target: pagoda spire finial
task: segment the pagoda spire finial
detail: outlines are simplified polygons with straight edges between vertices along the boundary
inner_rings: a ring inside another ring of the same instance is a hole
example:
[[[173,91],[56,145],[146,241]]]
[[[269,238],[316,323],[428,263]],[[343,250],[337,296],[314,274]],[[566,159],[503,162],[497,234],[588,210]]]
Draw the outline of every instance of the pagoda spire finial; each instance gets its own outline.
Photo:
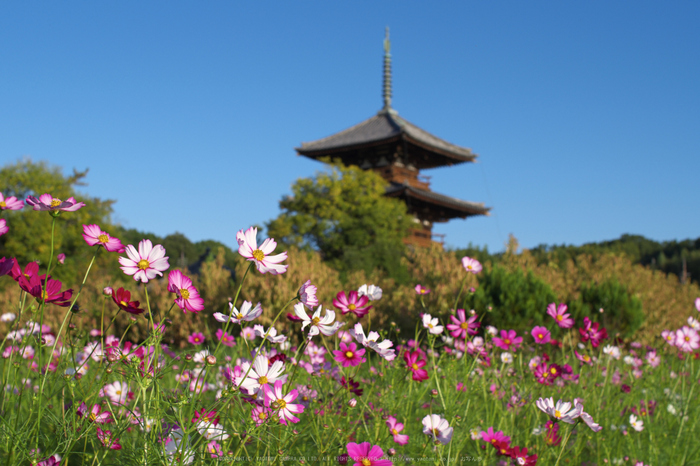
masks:
[[[384,49],[383,85],[383,91],[382,89],[384,107],[383,110],[390,110],[391,108],[392,87],[391,66],[390,41],[389,36],[389,27],[387,26],[385,30]]]

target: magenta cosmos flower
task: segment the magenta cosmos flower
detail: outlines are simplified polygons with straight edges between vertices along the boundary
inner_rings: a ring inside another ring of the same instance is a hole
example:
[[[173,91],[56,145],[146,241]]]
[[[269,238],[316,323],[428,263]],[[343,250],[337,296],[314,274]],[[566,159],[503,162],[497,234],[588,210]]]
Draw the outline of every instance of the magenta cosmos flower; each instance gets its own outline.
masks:
[[[388,466],[393,465],[392,461],[383,458],[384,454],[383,450],[377,445],[372,446],[370,442],[364,442],[360,444],[351,442],[347,444],[348,456],[355,462],[352,466]]]
[[[98,426],[96,429],[97,436],[100,441],[104,447],[114,450],[119,450],[123,447],[119,443],[119,439],[114,437],[111,431],[107,430],[103,430]]]
[[[500,337],[493,337],[493,343],[500,348],[507,351],[514,350],[518,349],[523,339],[522,337],[518,337],[515,330],[500,330]]]
[[[192,284],[192,280],[184,275],[178,270],[173,270],[169,273],[168,280],[168,291],[177,294],[178,297],[175,299],[175,303],[184,311],[188,311],[196,313],[204,309],[203,300],[198,291]]]
[[[94,404],[88,415],[87,405],[83,401],[77,410],[78,416],[82,418],[87,418],[88,421],[100,424],[107,423],[111,422],[111,413],[108,411],[101,411],[101,406],[98,404]]]
[[[84,234],[83,235],[84,239],[89,246],[103,246],[108,252],[115,252],[122,253],[126,250],[118,238],[111,237],[108,233],[102,231],[98,225],[94,224],[92,225],[83,225]]]
[[[532,329],[531,334],[535,340],[536,343],[541,344],[545,344],[551,341],[551,335],[546,327],[536,326]]]
[[[257,228],[252,227],[245,231],[242,230],[237,233],[236,238],[239,245],[238,253],[249,261],[254,262],[259,272],[263,274],[268,273],[275,275],[285,273],[287,269],[288,265],[281,265],[280,263],[288,258],[286,252],[273,256],[269,255],[275,251],[277,244],[274,239],[268,237],[258,248],[257,241]]]
[[[561,328],[570,328],[574,326],[574,321],[567,312],[568,308],[566,304],[562,303],[558,304],[554,303],[550,303],[547,308],[547,314],[553,318]]]
[[[24,201],[20,200],[13,196],[5,198],[1,192],[0,195],[0,210],[21,210],[24,206]]]
[[[41,195],[38,199],[33,196],[28,196],[26,203],[32,206],[35,211],[48,211],[55,215],[61,212],[71,212],[76,211],[85,206],[84,202],[77,202],[72,196],[65,201],[58,199],[47,193]]]
[[[0,219],[0,236],[4,235],[5,234],[9,231],[9,227],[7,226],[6,221],[5,219]]]
[[[162,272],[169,268],[168,258],[165,254],[165,248],[161,245],[154,246],[150,240],[145,239],[140,241],[138,250],[132,245],[126,246],[126,253],[128,257],[120,257],[119,261],[122,266],[121,268],[125,274],[132,275],[136,281],[140,281],[146,283],[157,276],[163,276]]]
[[[359,296],[357,291],[352,291],[346,296],[345,292],[341,290],[333,301],[333,305],[339,309],[343,315],[351,312],[360,318],[369,313],[369,311],[373,306],[368,305],[369,299],[367,296]]]
[[[593,347],[598,347],[602,340],[608,338],[607,332],[605,328],[600,328],[598,323],[592,323],[588,317],[584,317],[584,327],[578,329],[581,335],[581,339],[584,343],[590,340]]]
[[[483,441],[493,444],[497,442],[502,442],[510,445],[511,437],[507,436],[501,431],[494,431],[493,427],[489,427],[486,431],[482,431],[480,434]]]
[[[404,359],[406,363],[408,369],[412,374],[412,378],[414,381],[421,382],[429,378],[427,370],[423,369],[426,364],[426,359],[419,359],[421,354],[417,351],[412,352],[406,351],[404,354]]]
[[[333,351],[335,361],[342,365],[343,367],[356,366],[367,360],[361,357],[365,354],[366,350],[364,349],[357,350],[357,345],[353,342],[347,344],[340,342],[340,349]]]
[[[205,338],[202,332],[193,332],[188,338],[188,342],[193,345],[200,345],[204,342]]]
[[[130,301],[131,297],[131,293],[128,291],[120,287],[118,290],[112,292],[112,298],[115,304],[121,309],[131,314],[137,315],[143,313],[144,309],[139,308],[140,302],[138,301]]]
[[[466,317],[466,313],[464,309],[457,309],[457,317],[451,315],[450,318],[453,323],[447,325],[447,328],[453,338],[461,338],[466,339],[467,334],[471,335],[475,335],[481,323],[476,322],[478,316],[472,315],[468,320]]]
[[[466,256],[462,258],[462,264],[466,271],[472,273],[476,274],[482,272],[482,266],[478,260]]]

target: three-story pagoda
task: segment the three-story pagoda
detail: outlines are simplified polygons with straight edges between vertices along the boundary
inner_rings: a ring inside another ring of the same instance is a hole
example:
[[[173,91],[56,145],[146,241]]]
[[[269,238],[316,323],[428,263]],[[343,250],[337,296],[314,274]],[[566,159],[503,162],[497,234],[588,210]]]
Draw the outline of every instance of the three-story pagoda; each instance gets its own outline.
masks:
[[[397,111],[391,107],[392,86],[391,81],[391,60],[388,30],[384,42],[383,107],[376,115],[350,128],[322,139],[304,143],[296,149],[297,153],[314,159],[328,157],[339,160],[345,165],[355,165],[361,168],[374,170],[390,183],[386,191],[387,196],[396,197],[404,201],[414,218],[415,225],[405,242],[419,246],[430,246],[433,242],[432,225],[436,222],[446,222],[454,218],[465,218],[477,215],[489,215],[490,208],[481,203],[466,201],[431,191],[428,179],[420,174],[420,170],[475,161],[477,156],[470,149],[452,144],[429,133],[399,116]]]

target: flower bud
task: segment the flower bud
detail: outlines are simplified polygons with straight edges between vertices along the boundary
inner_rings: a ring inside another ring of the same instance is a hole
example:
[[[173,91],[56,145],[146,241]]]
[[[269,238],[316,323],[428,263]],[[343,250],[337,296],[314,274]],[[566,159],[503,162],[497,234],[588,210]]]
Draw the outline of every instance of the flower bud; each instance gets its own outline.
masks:
[[[103,288],[103,295],[108,296],[112,296],[113,294],[113,289],[110,287],[107,287]]]
[[[431,392],[431,396],[436,397],[438,396],[438,390],[436,389],[432,389]]]
[[[357,404],[357,400],[354,398],[350,399],[347,404],[349,406],[347,407],[354,408]]]
[[[66,256],[65,255],[64,253],[61,253],[57,255],[57,260],[59,264],[60,265],[64,265]]]
[[[216,357],[213,355],[208,355],[206,358],[206,363],[209,365],[215,365],[217,361]]]
[[[193,358],[193,356],[191,354],[187,354],[186,356],[185,354],[185,358],[187,361],[191,361]]]
[[[390,448],[387,453],[388,455],[388,456],[392,457],[396,455],[397,452],[396,451],[394,448]]]

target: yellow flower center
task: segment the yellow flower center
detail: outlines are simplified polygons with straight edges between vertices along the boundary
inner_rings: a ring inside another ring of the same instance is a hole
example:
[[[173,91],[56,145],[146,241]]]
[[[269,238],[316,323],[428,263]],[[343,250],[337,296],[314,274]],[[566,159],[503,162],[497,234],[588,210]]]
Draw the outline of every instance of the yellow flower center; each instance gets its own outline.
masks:
[[[563,315],[557,315],[556,320],[558,321],[562,321],[563,319]]]
[[[556,417],[558,419],[562,417],[562,413],[558,410],[555,410],[554,417]]]
[[[346,358],[351,359],[353,358],[354,354],[352,351],[347,351],[345,354]]]
[[[286,408],[286,401],[282,399],[278,399],[276,402],[278,409],[281,409],[279,410]]]
[[[91,412],[88,418],[90,422],[94,422],[95,421],[97,417],[96,414],[92,413]]]
[[[2,208],[6,207],[6,202],[4,201],[0,201],[0,208]]]
[[[356,309],[356,308],[355,304],[350,304],[348,307],[350,311],[352,311]]]
[[[372,464],[371,460],[366,458],[363,458],[361,461],[362,466],[371,466]]]
[[[398,433],[396,429],[394,428],[390,430],[392,431],[391,432],[393,435],[397,435]]]
[[[504,342],[506,345],[510,345],[511,343],[512,342],[508,339],[505,339]]]
[[[190,295],[189,291],[185,289],[181,289],[180,292],[181,297],[184,299],[189,299]]]
[[[99,242],[104,244],[108,243],[110,238],[109,235],[105,234],[102,234],[98,236],[98,240]]]
[[[544,335],[543,337],[543,334],[539,333],[541,334],[538,334],[538,338],[541,339],[543,339]]]
[[[428,323],[428,328],[431,328],[431,330],[434,326],[430,323],[429,325]]]
[[[61,200],[59,199],[53,198],[50,205],[53,208],[57,207],[61,204]]]
[[[463,329],[467,330],[469,328],[469,324],[466,322],[464,322],[460,324],[461,329]]]
[[[587,355],[585,356],[584,357],[584,361],[588,362],[590,359],[591,358]]]
[[[266,376],[262,376],[258,378],[258,382],[260,385],[264,385],[268,383],[268,380]]]
[[[44,290],[42,290],[41,294],[41,298],[44,302],[48,297],[48,295],[46,291]]]
[[[473,268],[472,265],[468,265],[467,268],[467,269],[471,270]]]
[[[144,270],[148,268],[150,264],[148,260],[143,259],[139,261],[137,265],[139,269]]]
[[[413,370],[417,370],[419,369],[416,363],[413,363],[411,366],[411,367]]]
[[[314,317],[312,320],[312,325],[316,326],[317,325],[319,324],[320,320],[320,318],[318,317]]]
[[[122,394],[121,390],[116,390],[115,393],[116,395],[120,396]]]
[[[420,292],[421,294],[425,294],[427,290],[425,289],[421,289]]]
[[[550,371],[553,375],[556,375],[557,371],[557,369],[553,367],[552,367]]]
[[[128,307],[128,303],[124,301],[120,301],[120,304],[125,307]]]
[[[265,412],[261,412],[258,414],[258,418],[261,420],[263,420],[267,418],[267,414]]]
[[[687,342],[691,341],[690,340],[689,336],[687,336],[683,339]]]
[[[265,257],[265,255],[262,250],[258,249],[255,249],[252,254],[255,260],[260,261],[262,261]]]

